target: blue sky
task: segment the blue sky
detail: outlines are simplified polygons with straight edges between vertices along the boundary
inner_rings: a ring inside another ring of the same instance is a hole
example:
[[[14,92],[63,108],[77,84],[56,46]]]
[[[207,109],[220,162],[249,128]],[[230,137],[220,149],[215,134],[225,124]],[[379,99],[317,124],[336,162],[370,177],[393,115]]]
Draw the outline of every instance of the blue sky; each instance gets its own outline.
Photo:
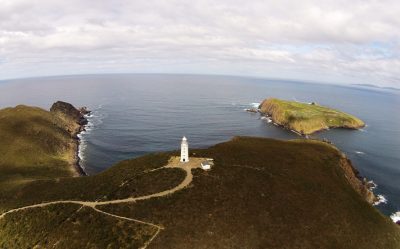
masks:
[[[36,1],[24,0],[2,0],[0,7],[0,79],[55,75],[104,73],[185,73],[242,75],[273,78],[281,78],[345,84],[360,83],[400,87],[400,17],[400,1],[311,1],[266,0],[254,1],[216,0],[190,1],[179,0],[115,1],[83,1],[71,0],[67,1],[47,0]]]

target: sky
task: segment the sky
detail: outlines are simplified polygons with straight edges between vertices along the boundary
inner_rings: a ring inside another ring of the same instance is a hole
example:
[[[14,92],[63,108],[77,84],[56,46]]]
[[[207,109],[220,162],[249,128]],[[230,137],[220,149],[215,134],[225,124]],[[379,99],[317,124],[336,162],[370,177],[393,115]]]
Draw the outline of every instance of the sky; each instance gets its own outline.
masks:
[[[0,9],[0,79],[5,79],[57,75],[109,73],[169,73],[237,75],[270,78],[290,79],[343,84],[372,84],[381,86],[400,87],[400,0],[394,0],[350,0],[320,0],[316,1],[308,0],[297,1],[287,0],[200,0],[141,0],[106,0],[1,0]]]

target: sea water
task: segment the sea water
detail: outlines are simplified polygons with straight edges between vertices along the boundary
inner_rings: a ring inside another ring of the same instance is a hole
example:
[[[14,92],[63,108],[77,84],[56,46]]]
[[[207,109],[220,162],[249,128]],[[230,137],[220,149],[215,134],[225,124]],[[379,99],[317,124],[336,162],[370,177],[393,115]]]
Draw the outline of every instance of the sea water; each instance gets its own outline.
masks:
[[[300,138],[297,134],[276,126],[266,118],[262,118],[259,114],[246,112],[245,109],[256,107],[264,98],[274,97],[310,103],[314,102],[353,114],[365,121],[367,126],[361,130],[333,129],[315,134],[314,137],[328,139],[346,153],[363,176],[377,184],[374,191],[382,200],[377,207],[388,216],[400,210],[400,117],[398,108],[400,104],[400,91],[351,86],[344,86],[240,77],[181,75],[125,75],[98,75],[50,77],[0,81],[0,108],[22,104],[38,106],[49,109],[52,103],[58,100],[68,101],[78,107],[86,106],[93,111],[89,118],[89,125],[81,136],[80,156],[82,166],[88,174],[95,174],[122,160],[136,157],[152,152],[178,150],[182,136],[187,136],[191,148],[204,148],[240,135],[268,137],[283,139]]]

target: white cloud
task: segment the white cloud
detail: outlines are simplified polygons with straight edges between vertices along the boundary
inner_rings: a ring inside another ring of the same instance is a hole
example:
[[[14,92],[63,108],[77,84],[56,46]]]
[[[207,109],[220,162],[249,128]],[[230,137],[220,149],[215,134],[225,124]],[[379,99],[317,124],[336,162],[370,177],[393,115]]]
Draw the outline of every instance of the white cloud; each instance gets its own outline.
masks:
[[[343,83],[352,82],[399,86],[400,36],[400,1],[291,1],[287,0],[279,1],[268,0],[248,1],[223,0],[215,1],[154,0],[140,1],[84,1],[72,0],[66,1],[44,0],[39,1],[17,0],[3,0],[0,6],[0,78],[25,77],[41,75],[110,72],[154,72],[243,74],[270,77],[295,78]]]

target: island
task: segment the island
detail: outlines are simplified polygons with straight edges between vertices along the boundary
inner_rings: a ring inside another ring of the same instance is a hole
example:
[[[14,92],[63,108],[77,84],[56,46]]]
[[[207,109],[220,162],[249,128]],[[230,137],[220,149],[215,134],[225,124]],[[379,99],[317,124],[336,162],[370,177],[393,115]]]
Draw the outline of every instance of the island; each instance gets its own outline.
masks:
[[[228,141],[203,149],[190,149],[188,164],[179,162],[180,151],[160,152],[122,161],[101,173],[89,176],[73,177],[70,149],[76,148],[76,133],[83,123],[82,112],[66,104],[59,103],[48,111],[36,107],[22,106],[0,110],[0,248],[175,248],[290,248],[362,248],[369,249],[381,248],[394,249],[400,247],[400,230],[398,226],[372,206],[374,196],[346,156],[334,146],[320,141],[299,139],[287,141],[253,137],[235,137]],[[213,167],[209,170],[203,170],[198,166],[207,158],[213,158]]]
[[[295,101],[290,101],[273,98],[267,98],[259,106],[259,112],[270,117],[275,124],[282,126],[295,132],[302,135],[309,135],[318,131],[325,130],[332,128],[336,128],[359,129],[365,126],[365,123],[360,119],[352,115],[333,109],[319,105],[314,102],[310,103],[303,103]]]

